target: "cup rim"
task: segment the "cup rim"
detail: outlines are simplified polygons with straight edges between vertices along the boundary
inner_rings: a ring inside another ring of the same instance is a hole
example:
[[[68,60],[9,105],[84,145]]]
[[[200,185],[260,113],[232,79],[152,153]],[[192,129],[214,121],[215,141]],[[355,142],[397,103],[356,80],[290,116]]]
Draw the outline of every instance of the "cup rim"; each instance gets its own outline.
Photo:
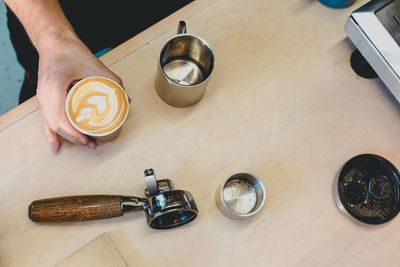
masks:
[[[197,35],[186,33],[183,34],[178,34],[168,39],[161,48],[159,54],[158,65],[160,69],[162,74],[168,81],[172,83],[176,86],[184,88],[187,88],[199,86],[207,82],[213,74],[216,62],[215,57],[213,50],[207,41]],[[192,37],[197,39],[205,45],[212,55],[213,63],[210,73],[207,78],[200,82],[200,83],[192,85],[184,85],[177,83],[167,76],[164,71],[162,66],[161,61],[162,52],[168,43],[174,39],[184,36],[187,36]]]
[[[264,205],[266,201],[266,191],[265,186],[261,179],[253,173],[245,171],[238,171],[240,172],[233,173],[226,178],[221,184],[219,190],[219,197],[222,204],[225,210],[230,213],[238,217],[244,218],[253,216],[254,215],[259,212]],[[245,214],[236,212],[227,206],[226,202],[223,195],[224,186],[229,180],[235,176],[240,175],[240,174],[244,174],[245,175],[250,176],[256,180],[260,187],[262,192],[262,198],[257,208],[250,212]]]
[[[119,84],[112,80],[112,79],[101,76],[89,76],[82,79],[72,86],[67,95],[67,97],[65,103],[65,110],[67,117],[69,121],[75,129],[84,134],[93,137],[102,137],[110,135],[119,130],[122,126],[126,120],[129,110],[130,105],[128,97],[126,92]],[[120,89],[121,89],[124,94],[127,106],[126,113],[124,117],[124,118],[119,125],[112,130],[108,132],[100,134],[95,134],[87,132],[78,127],[71,118],[68,110],[68,105],[73,91],[76,90],[77,86],[81,83],[89,79],[92,79],[95,78],[105,79],[113,83]]]

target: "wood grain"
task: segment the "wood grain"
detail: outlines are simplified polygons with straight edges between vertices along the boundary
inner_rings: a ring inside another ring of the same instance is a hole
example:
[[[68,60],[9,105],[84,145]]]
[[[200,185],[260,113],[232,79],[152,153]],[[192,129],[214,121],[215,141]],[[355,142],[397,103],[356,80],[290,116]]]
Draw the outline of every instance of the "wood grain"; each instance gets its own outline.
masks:
[[[343,215],[337,207],[332,193],[333,181],[345,162],[356,154],[371,153],[383,156],[400,167],[400,106],[390,95],[380,81],[359,78],[350,68],[349,58],[354,48],[346,38],[343,27],[351,12],[369,0],[361,0],[346,9],[331,9],[314,0],[255,0],[249,1],[220,0],[187,19],[188,31],[205,39],[215,51],[216,67],[203,99],[192,107],[178,109],[165,104],[158,96],[154,88],[154,78],[160,49],[166,40],[176,34],[176,27],[124,57],[110,67],[121,78],[132,101],[131,110],[119,137],[114,141],[99,145],[95,151],[64,142],[61,152],[54,154],[48,146],[38,111],[0,132],[0,197],[0,237],[0,266],[53,266],[103,232],[107,232],[129,266],[204,266],[207,257],[207,266],[286,266],[398,266],[400,259],[400,217],[396,217],[387,224],[375,227],[364,227],[356,224]],[[124,219],[102,220],[92,223],[60,224],[56,227],[33,223],[27,216],[27,207],[33,200],[51,196],[98,194],[142,195],[144,190],[143,169],[155,168],[158,178],[172,178],[177,188],[191,191],[201,214],[191,224],[161,232],[147,226],[142,213],[133,214]],[[258,214],[245,220],[232,220],[220,213],[215,204],[215,192],[222,181],[231,174],[243,171],[254,173],[264,182],[267,195],[266,204]],[[149,254],[149,248],[157,253],[156,257]]]
[[[109,218],[122,216],[121,207],[120,209],[121,196],[97,195],[90,196],[74,196],[54,198],[45,199],[33,201],[30,205],[28,213],[31,220],[37,222],[58,222],[79,221],[83,221]]]

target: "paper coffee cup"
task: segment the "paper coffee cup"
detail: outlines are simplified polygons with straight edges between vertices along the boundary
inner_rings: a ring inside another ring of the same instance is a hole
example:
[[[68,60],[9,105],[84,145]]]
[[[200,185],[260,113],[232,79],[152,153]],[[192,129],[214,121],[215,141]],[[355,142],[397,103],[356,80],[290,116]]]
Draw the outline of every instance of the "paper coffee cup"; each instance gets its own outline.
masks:
[[[108,78],[97,76],[92,76],[81,80],[72,87],[68,94],[66,99],[65,108],[68,119],[75,129],[88,136],[95,139],[99,142],[106,142],[114,139],[119,135],[121,128],[127,117],[129,109],[129,102],[128,97],[124,89],[115,82]]]

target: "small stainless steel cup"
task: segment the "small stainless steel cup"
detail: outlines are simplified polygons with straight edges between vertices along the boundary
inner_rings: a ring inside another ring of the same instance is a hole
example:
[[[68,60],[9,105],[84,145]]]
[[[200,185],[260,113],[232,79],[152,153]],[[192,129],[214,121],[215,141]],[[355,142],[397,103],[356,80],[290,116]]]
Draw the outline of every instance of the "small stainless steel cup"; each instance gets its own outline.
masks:
[[[158,94],[163,101],[170,105],[177,107],[184,107],[192,105],[200,101],[204,94],[208,83],[214,68],[215,61],[214,54],[209,44],[204,40],[196,35],[186,34],[186,25],[184,21],[180,21],[178,27],[178,35],[168,40],[161,49],[155,81],[155,87]]]
[[[243,172],[234,174],[225,179],[216,192],[216,200],[217,206],[222,213],[232,219],[243,219],[251,216],[257,213],[264,205],[266,198],[266,190],[261,180],[256,176],[252,174]]]

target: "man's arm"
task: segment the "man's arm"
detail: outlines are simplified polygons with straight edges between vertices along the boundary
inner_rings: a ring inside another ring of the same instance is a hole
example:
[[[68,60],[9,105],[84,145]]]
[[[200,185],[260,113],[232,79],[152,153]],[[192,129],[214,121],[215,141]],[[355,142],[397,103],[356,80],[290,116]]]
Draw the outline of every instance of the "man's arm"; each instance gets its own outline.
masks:
[[[39,55],[39,65],[37,95],[40,106],[45,130],[49,143],[54,151],[60,150],[60,142],[59,135],[72,142],[78,144],[91,148],[96,148],[96,142],[78,131],[70,124],[66,116],[65,109],[65,102],[67,93],[69,88],[72,83],[88,76],[103,76],[111,79],[122,85],[121,79],[113,73],[97,59],[77,36],[73,28],[66,18],[58,1],[56,0],[5,0],[5,2],[20,20],[32,42],[38,51]]]
[[[23,25],[34,46],[38,49],[39,54],[45,43],[54,39],[60,39],[65,38],[78,39],[71,25],[66,18],[58,1],[59,0],[33,0],[29,1],[19,0],[5,0],[5,2],[16,15]]]

